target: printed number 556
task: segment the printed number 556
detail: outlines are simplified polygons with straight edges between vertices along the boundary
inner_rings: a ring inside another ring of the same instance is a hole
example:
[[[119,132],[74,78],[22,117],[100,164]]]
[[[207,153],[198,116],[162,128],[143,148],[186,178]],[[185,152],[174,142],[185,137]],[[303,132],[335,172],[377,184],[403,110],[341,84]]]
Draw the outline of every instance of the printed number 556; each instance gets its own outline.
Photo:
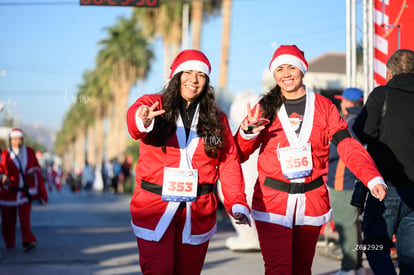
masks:
[[[303,166],[307,166],[309,163],[306,156],[301,159],[297,158],[293,159],[288,159],[287,162],[287,168],[290,169],[294,167],[297,168]]]

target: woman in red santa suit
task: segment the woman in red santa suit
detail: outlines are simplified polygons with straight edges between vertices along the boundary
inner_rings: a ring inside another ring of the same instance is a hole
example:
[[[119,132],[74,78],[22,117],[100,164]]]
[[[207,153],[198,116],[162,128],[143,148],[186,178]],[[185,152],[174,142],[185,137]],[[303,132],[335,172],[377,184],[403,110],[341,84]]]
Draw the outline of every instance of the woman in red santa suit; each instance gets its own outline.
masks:
[[[232,134],[225,114],[218,108],[215,102],[213,89],[209,84],[210,62],[202,52],[195,50],[184,50],[176,56],[171,66],[170,80],[160,94],[143,95],[127,111],[127,124],[130,135],[139,141],[139,157],[136,167],[136,186],[131,202],[132,227],[137,238],[140,264],[143,274],[177,274],[181,275],[200,274],[208,247],[209,240],[216,231],[216,213],[217,201],[213,192],[217,179],[221,181],[224,197],[224,204],[230,215],[242,224],[250,224],[250,212],[244,191],[244,182],[239,159]]]
[[[341,158],[350,169],[371,191],[381,201],[386,195],[386,186],[372,159],[362,145],[350,135],[347,124],[341,117],[335,105],[328,99],[308,89],[303,83],[308,65],[303,52],[294,45],[282,45],[275,52],[269,66],[270,71],[276,81],[276,86],[263,96],[252,110],[247,106],[247,116],[243,121],[235,137],[238,150],[242,162],[248,159],[250,154],[261,145],[258,160],[258,174],[252,204],[252,215],[255,220],[264,261],[266,274],[310,274],[317,241],[321,226],[331,219],[331,213],[328,191],[323,179],[327,173],[329,149],[329,142],[335,144]]]
[[[0,201],[2,220],[2,233],[7,249],[15,248],[17,214],[18,215],[21,229],[23,247],[26,252],[31,250],[36,247],[37,241],[31,229],[30,220],[30,216],[32,200],[42,199],[45,203],[49,200],[40,168],[35,153],[32,148],[25,146],[23,142],[24,134],[22,130],[16,128],[11,130],[9,137],[10,147],[1,153],[0,170]]]

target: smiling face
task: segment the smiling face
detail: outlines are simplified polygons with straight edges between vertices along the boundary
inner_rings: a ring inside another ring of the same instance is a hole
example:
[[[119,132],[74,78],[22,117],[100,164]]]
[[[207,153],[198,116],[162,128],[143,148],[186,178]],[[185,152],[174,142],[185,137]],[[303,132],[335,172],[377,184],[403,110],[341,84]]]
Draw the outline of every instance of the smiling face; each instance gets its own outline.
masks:
[[[276,68],[274,72],[274,78],[281,89],[282,94],[288,99],[294,99],[302,97],[306,92],[305,88],[303,86],[303,75],[302,71],[295,66],[288,64],[283,64]]]
[[[202,93],[203,89],[206,84],[207,80],[207,75],[204,73],[199,71],[191,70],[186,70],[182,72],[181,77],[181,88],[180,90],[182,98],[184,98],[187,102],[187,106]]]

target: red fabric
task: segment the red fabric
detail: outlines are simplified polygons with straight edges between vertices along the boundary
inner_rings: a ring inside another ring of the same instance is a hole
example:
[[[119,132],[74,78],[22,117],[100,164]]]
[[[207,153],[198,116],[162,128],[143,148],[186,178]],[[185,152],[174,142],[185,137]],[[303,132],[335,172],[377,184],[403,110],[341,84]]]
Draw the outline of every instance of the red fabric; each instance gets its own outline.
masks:
[[[22,244],[29,242],[37,242],[36,238],[32,232],[30,222],[31,202],[27,202],[16,207],[17,206],[6,207],[8,206],[1,206],[2,224],[2,233],[5,244],[9,247],[15,247],[16,239],[16,229],[17,215],[19,215],[19,219],[21,231],[22,239]]]
[[[23,169],[28,187],[33,190],[30,193],[33,200],[41,198],[44,202],[48,202],[48,195],[45,186],[40,166],[36,157],[35,153],[32,148],[24,146],[19,149],[22,150],[26,150],[27,158],[27,164]],[[11,157],[9,150],[7,149],[2,152],[0,166],[2,167],[3,173],[7,175],[10,180],[9,187],[19,188],[24,186],[23,182],[20,182],[20,173],[19,168],[16,163]],[[0,185],[0,205],[8,205],[12,204],[16,206],[27,201],[25,192],[19,191],[17,192],[9,189],[5,186]],[[34,173],[29,173],[30,170]]]
[[[139,157],[136,167],[136,188],[132,197],[131,204],[132,221],[136,226],[143,227],[153,230],[159,222],[166,209],[168,202],[162,201],[160,196],[141,189],[141,179],[156,184],[162,185],[164,167],[179,167],[180,161],[180,152],[177,135],[172,135],[166,142],[166,153],[163,152],[161,147],[152,145],[149,134],[138,131],[135,119],[136,110],[142,105],[152,106],[155,102],[159,102],[158,110],[163,108],[162,95],[145,95],[137,100],[127,111],[127,123],[129,132],[132,138],[139,140]],[[232,214],[231,209],[234,204],[240,204],[249,209],[244,191],[244,181],[239,159],[227,118],[223,115],[221,119],[225,122],[226,128],[223,134],[225,147],[219,150],[217,158],[211,158],[205,154],[203,140],[199,140],[192,159],[192,167],[198,170],[199,185],[206,184],[215,184],[217,180],[221,181],[224,197],[224,204],[228,212]],[[192,224],[192,234],[204,234],[213,228],[216,223],[216,212],[217,202],[214,193],[210,193],[198,197],[196,202],[191,204],[192,214],[191,218]],[[156,124],[151,134],[156,134],[157,129]]]
[[[256,225],[257,229],[262,253],[265,264],[265,274],[268,275],[285,274],[310,275],[313,260],[315,253],[315,249],[321,227],[315,226],[294,226],[293,229],[279,225],[260,221],[256,221]]]
[[[337,149],[339,155],[342,160],[347,168],[359,179],[367,186],[369,181],[376,177],[381,177],[381,176],[374,161],[372,159],[361,143],[352,138],[346,138],[338,144]]]
[[[199,245],[194,245],[182,244],[182,234],[185,218],[185,209],[180,209],[177,212],[164,235],[159,242],[149,241],[143,239],[137,238],[137,241],[139,253],[139,258],[142,274],[156,274],[189,275],[199,275],[202,269],[207,251],[209,242],[208,241]]]
[[[277,148],[290,146],[279,119],[277,119],[267,128],[262,131],[257,138],[250,140],[246,140],[240,134],[238,130],[235,138],[241,160],[243,162],[261,145],[258,161],[258,184],[255,185],[255,191],[253,199],[252,208],[259,211],[268,212],[285,216],[288,198],[288,194],[262,185],[266,176],[286,182],[290,181],[283,176],[281,169],[280,162],[276,153]],[[312,151],[313,170],[311,175],[305,178],[306,183],[327,175],[329,150],[329,143],[332,139],[332,136],[340,130],[347,129],[348,126],[346,122],[340,115],[334,104],[328,99],[318,94],[315,94],[315,109],[312,132],[309,141],[311,145]],[[347,167],[362,181],[367,185],[369,181],[380,175],[374,163],[367,152],[359,142],[352,138],[346,138],[339,143],[338,152]],[[330,204],[328,191],[325,185],[305,193],[306,199],[305,215],[310,216],[320,216],[327,213],[330,209]]]

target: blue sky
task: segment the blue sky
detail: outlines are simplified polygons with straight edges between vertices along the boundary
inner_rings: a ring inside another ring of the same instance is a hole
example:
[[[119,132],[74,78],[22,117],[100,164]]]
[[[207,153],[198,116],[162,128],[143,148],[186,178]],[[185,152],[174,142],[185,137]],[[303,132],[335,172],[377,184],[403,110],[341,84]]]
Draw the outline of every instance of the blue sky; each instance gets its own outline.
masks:
[[[113,25],[119,16],[129,16],[132,8],[122,7],[93,7],[79,6],[79,0],[13,0],[0,0],[0,24],[1,28],[0,57],[0,70],[6,70],[8,74],[0,73],[0,99],[5,105],[9,101],[14,103],[11,109],[24,124],[40,124],[59,129],[65,115],[73,101],[84,72],[95,67],[95,60],[99,48],[97,42],[106,37],[105,27]],[[262,92],[261,84],[263,72],[267,67],[276,47],[281,44],[296,44],[303,50],[308,61],[327,52],[345,52],[345,0],[301,0],[291,1],[269,0],[233,0],[230,56],[229,67],[228,90],[235,94],[247,90],[252,90],[258,93]],[[213,86],[217,85],[221,44],[221,17],[206,18],[203,26],[202,50],[208,56],[212,65],[211,82]],[[161,41],[154,41],[153,46],[156,57],[147,81],[138,83],[131,91],[131,102],[142,94],[159,92],[163,84],[163,53]],[[74,3],[70,5],[1,5],[2,3],[21,2],[51,2]],[[6,110],[0,113],[0,119],[4,118]]]

